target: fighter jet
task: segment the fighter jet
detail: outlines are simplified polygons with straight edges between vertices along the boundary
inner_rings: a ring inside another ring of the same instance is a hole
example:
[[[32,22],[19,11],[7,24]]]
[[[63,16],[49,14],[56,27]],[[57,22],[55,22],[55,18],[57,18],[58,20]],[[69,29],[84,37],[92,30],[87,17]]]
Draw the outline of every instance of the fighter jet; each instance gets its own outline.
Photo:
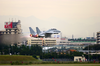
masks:
[[[36,32],[30,27],[29,27],[31,35],[30,33],[31,38],[32,37],[39,38],[37,37],[41,37],[44,38],[42,37],[48,38],[46,37],[51,37],[52,34],[56,34],[60,33],[60,31],[56,29],[52,28],[54,29],[50,29],[46,31],[40,31],[38,27],[36,27]]]
[[[51,37],[52,34],[56,34],[60,33],[60,31],[54,28],[52,29],[46,30],[48,31],[43,31],[41,32],[37,26],[36,28],[37,34],[40,36],[44,36],[46,37],[44,38]]]

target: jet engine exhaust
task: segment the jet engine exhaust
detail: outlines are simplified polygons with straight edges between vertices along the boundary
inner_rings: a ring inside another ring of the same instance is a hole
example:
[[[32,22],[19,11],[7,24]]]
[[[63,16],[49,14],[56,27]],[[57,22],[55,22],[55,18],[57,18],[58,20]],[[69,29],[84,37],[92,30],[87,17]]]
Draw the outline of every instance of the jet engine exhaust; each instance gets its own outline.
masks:
[[[0,44],[3,44],[1,43],[9,45],[12,44],[17,44],[19,42],[25,41],[26,40],[25,36],[24,38],[22,34],[4,34],[6,35],[2,34],[4,35],[0,35]]]

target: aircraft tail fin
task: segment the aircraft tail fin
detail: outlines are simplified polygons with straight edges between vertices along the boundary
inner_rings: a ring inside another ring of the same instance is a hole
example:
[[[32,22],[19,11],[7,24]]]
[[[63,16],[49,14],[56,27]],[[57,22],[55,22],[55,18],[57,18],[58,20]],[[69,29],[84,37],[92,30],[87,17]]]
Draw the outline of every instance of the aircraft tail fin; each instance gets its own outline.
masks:
[[[30,33],[34,35],[36,34],[34,30],[30,27],[29,26]]]
[[[37,34],[41,33],[41,32],[37,26],[36,28]]]

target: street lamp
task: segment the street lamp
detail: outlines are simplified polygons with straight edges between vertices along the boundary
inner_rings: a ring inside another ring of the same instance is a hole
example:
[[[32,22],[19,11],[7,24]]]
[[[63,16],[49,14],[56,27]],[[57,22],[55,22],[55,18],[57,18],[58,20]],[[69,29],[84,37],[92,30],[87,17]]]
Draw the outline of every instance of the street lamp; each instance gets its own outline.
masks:
[[[10,53],[10,46],[9,48],[9,55]]]
[[[89,43],[88,45],[88,62],[89,60]]]

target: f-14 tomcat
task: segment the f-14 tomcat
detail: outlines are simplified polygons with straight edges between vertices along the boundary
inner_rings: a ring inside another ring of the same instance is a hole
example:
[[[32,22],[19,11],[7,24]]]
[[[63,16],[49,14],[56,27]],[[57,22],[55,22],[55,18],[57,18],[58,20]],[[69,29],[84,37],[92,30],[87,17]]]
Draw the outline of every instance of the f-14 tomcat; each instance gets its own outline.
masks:
[[[41,37],[44,38],[42,37],[48,38],[46,37],[51,37],[52,34],[56,34],[60,33],[60,31],[54,28],[52,29],[50,29],[46,31],[40,31],[38,27],[36,27],[36,32],[30,27],[29,27],[31,35],[30,33],[31,38],[32,37],[39,38],[37,37]]]

